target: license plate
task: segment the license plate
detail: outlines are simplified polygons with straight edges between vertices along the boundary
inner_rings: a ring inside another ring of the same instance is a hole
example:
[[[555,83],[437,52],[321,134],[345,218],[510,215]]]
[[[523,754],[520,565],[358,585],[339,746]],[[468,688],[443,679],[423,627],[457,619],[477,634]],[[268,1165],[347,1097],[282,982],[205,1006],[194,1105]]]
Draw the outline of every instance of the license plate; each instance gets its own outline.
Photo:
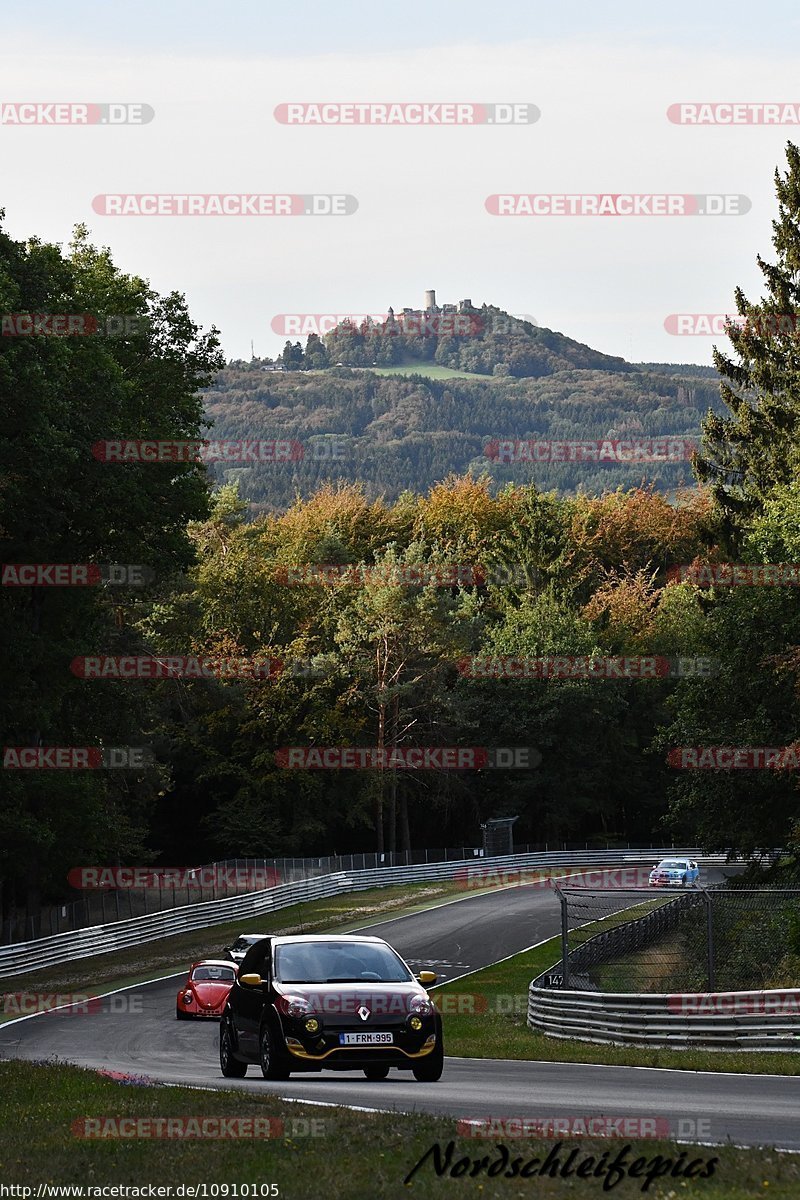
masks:
[[[339,1033],[339,1045],[380,1045],[393,1043],[393,1035],[391,1032],[381,1033],[377,1032],[371,1033]]]

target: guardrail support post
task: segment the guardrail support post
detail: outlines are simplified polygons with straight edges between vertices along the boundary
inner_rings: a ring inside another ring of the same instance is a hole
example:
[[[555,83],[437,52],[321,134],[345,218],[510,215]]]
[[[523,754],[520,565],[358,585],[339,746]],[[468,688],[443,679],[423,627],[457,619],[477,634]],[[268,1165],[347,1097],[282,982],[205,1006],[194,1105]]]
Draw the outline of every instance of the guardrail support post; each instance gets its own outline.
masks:
[[[561,935],[562,957],[562,988],[569,988],[569,972],[568,955],[569,951],[568,942],[567,898],[557,886],[555,889],[558,895],[561,907]]]

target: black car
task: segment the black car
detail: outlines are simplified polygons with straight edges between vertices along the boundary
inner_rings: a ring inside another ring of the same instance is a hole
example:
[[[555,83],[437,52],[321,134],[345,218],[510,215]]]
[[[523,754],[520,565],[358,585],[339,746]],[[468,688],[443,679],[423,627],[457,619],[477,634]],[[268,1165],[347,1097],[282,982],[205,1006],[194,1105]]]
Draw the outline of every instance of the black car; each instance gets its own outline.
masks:
[[[385,1080],[391,1068],[411,1070],[418,1081],[434,1082],[441,1077],[444,1058],[441,1018],[422,985],[436,983],[435,973],[425,971],[416,977],[392,947],[379,938],[354,935],[265,936],[247,951],[220,1021],[220,1065],[223,1076],[242,1078],[250,1064],[259,1063],[265,1079],[286,1080],[292,1072],[361,1069],[369,1080]]]

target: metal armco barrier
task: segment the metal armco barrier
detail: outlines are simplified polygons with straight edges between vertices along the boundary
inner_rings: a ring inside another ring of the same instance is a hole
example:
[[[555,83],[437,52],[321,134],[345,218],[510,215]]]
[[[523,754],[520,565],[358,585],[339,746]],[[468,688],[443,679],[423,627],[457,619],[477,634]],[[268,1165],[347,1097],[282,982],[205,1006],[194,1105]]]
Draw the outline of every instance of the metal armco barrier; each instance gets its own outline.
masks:
[[[11,977],[32,970],[136,946],[185,932],[189,932],[237,920],[248,920],[300,903],[366,889],[406,883],[445,880],[463,875],[468,890],[471,880],[479,881],[479,873],[487,876],[488,885],[496,875],[498,883],[520,881],[516,873],[532,868],[621,866],[655,862],[666,854],[700,856],[698,849],[669,847],[665,849],[549,852],[487,858],[456,861],[338,872],[239,896],[187,906],[0,947],[0,978]],[[724,854],[702,861],[725,862]]]
[[[40,906],[32,911],[12,904],[0,909],[0,945],[10,945],[149,914],[190,904],[227,898],[260,888],[346,871],[447,862],[488,857],[482,847],[426,847],[405,851],[363,852],[312,857],[232,858],[180,869],[181,876],[194,877],[191,885],[178,882],[137,888],[134,884],[88,889],[70,879],[72,886],[83,893],[79,899]],[[557,852],[571,853],[610,848],[608,844],[559,842],[518,843],[501,853],[518,855]],[[625,843],[613,847],[618,852],[656,852],[658,847]],[[252,871],[256,876],[250,887],[242,888],[229,876]],[[150,867],[153,876],[164,870],[169,876],[170,868]],[[69,873],[69,877],[82,874],[79,867]]]
[[[527,1022],[530,1028],[553,1037],[600,1043],[682,1049],[693,1047],[717,1049],[800,1051],[800,990],[779,989],[722,993],[650,994],[606,993],[561,990],[537,987],[535,981],[530,985]]]

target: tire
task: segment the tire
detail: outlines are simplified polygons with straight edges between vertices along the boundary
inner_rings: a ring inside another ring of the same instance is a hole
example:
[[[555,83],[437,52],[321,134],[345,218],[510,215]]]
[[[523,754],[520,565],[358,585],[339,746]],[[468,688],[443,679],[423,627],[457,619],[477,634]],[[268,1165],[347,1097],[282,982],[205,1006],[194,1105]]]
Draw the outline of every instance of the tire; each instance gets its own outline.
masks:
[[[239,1061],[233,1055],[230,1023],[222,1019],[220,1026],[219,1053],[221,1074],[226,1078],[243,1078],[247,1072],[247,1064]]]
[[[279,1046],[274,1026],[269,1019],[264,1019],[259,1036],[259,1059],[263,1077],[268,1080],[287,1080],[291,1076],[285,1051]]]
[[[176,1007],[176,1016],[177,1020],[185,1020],[189,1019],[189,1015],[180,1009]]]
[[[363,1072],[367,1080],[372,1081],[380,1081],[384,1080],[388,1077],[390,1068],[386,1066],[378,1065],[372,1065],[364,1068]]]
[[[412,1069],[414,1077],[418,1082],[435,1082],[439,1080],[443,1072],[444,1060],[444,1052],[441,1023],[439,1023],[436,1031],[437,1035],[437,1043],[432,1053],[415,1064]]]

